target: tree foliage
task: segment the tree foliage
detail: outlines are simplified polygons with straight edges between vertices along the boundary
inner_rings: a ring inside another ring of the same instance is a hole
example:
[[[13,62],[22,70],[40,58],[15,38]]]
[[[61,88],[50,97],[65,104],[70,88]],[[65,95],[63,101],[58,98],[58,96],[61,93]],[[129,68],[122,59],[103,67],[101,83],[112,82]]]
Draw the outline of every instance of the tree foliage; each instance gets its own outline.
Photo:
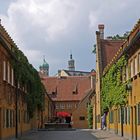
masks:
[[[96,44],[94,44],[92,49],[92,53],[96,54]]]
[[[117,34],[118,35],[112,36],[107,37],[113,40],[123,40],[127,39],[127,38],[129,34],[128,30],[127,32],[126,32],[121,36]]]
[[[89,104],[88,107],[88,126],[91,130],[93,126],[92,127],[93,123],[93,108],[91,104]]]

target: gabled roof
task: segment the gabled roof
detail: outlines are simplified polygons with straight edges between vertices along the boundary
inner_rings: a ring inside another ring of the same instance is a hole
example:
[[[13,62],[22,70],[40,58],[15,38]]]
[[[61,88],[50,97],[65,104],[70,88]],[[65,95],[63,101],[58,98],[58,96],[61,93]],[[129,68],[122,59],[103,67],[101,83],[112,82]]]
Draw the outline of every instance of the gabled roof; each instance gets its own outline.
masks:
[[[91,87],[91,80],[89,76],[67,76],[69,77],[65,76],[67,77],[45,77],[42,81],[47,91],[47,92],[54,102],[55,101],[80,101],[85,95],[85,91],[90,89]]]
[[[130,49],[132,46],[133,45],[133,49],[134,51],[134,45],[133,44],[135,43],[136,43],[136,38],[137,40],[140,35],[140,19],[139,19],[132,30],[131,31],[129,35],[125,41],[124,41],[122,45],[119,49],[114,55],[114,56],[110,62],[110,63],[107,64],[106,68],[105,68],[103,73],[105,74],[108,70],[111,65],[120,58],[123,54],[127,52],[128,54],[128,49],[130,52]]]
[[[10,50],[11,49],[12,49],[13,46],[17,46],[11,37],[8,33],[7,31],[1,23],[0,24],[0,35],[6,43]]]
[[[95,91],[95,89],[92,89],[92,88],[88,90],[87,89],[86,94],[83,98],[79,103],[77,109],[78,109],[83,102],[88,98],[89,102],[90,100],[90,99],[93,95],[94,97]]]
[[[120,48],[123,44],[124,42],[124,40],[113,40],[101,39],[101,51],[102,65],[102,70],[104,70],[104,69],[111,61],[116,53]]]

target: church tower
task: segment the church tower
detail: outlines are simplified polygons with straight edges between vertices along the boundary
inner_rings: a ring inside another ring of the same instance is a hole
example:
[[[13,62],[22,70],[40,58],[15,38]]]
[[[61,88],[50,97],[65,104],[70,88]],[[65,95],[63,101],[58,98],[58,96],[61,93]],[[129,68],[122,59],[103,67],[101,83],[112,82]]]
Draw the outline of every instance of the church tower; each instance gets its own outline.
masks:
[[[43,65],[40,65],[39,70],[40,68],[40,73],[45,76],[49,76],[49,65],[46,61],[44,57],[43,61]]]
[[[71,71],[75,71],[75,62],[73,58],[72,60],[72,54],[70,54],[70,60],[68,62],[68,69]]]

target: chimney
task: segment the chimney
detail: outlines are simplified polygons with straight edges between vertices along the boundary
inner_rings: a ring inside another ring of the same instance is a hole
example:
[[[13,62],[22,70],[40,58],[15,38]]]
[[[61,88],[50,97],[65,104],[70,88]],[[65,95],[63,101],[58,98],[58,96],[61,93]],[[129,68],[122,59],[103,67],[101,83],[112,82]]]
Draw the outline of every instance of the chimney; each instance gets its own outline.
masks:
[[[100,39],[104,39],[104,24],[99,24],[98,27],[100,34]]]

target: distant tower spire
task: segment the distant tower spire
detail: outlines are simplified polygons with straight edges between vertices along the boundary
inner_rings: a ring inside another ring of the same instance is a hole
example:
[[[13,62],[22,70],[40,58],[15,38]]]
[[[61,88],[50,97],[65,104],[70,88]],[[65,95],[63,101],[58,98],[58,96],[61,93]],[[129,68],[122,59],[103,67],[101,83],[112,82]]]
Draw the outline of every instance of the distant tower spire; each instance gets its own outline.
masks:
[[[75,62],[73,58],[72,60],[72,52],[70,55],[70,60],[68,62],[68,69],[71,71],[75,71]]]
[[[40,72],[45,76],[49,76],[49,64],[46,62],[45,57],[44,55],[43,58],[43,64],[38,68],[40,68]]]

